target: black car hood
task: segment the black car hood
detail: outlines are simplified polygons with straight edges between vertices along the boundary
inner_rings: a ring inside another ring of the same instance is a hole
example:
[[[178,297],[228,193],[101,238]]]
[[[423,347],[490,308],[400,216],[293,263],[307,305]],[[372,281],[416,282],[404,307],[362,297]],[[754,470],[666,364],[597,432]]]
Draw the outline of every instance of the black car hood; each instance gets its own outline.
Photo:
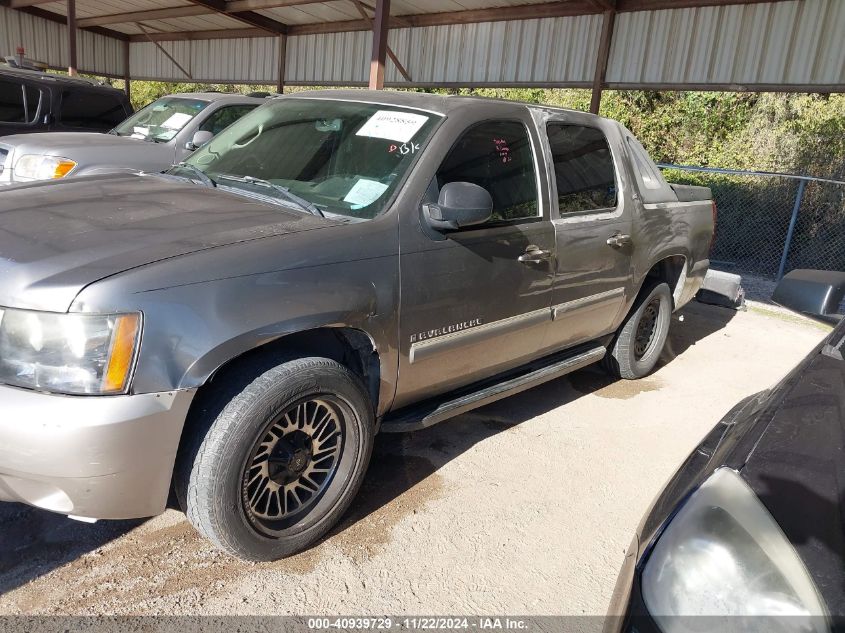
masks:
[[[334,221],[184,181],[161,176],[112,175],[95,177],[83,177],[55,183],[39,183],[0,189],[0,306],[66,311],[81,288],[95,281],[126,270],[164,259],[227,244],[330,226]]]
[[[832,614],[845,614],[845,361],[842,357],[845,326],[844,322],[825,345],[802,366],[764,432],[760,435],[741,472],[743,476],[779,524],[798,552]]]

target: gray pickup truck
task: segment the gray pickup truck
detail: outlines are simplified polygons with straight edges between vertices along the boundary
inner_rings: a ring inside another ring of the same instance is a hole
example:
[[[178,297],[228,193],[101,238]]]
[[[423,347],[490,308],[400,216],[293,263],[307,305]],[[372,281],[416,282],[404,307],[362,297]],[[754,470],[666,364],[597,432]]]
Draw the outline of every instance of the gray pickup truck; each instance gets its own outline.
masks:
[[[193,525],[221,548],[246,560],[272,560],[297,552],[322,537],[349,507],[364,477],[376,432],[417,430],[593,363],[629,380],[651,372],[666,341],[671,314],[694,296],[706,273],[716,211],[708,189],[669,185],[630,132],[617,122],[574,111],[483,99],[355,90],[313,92],[278,98],[248,114],[167,174],[117,174],[8,186],[0,199],[0,497],[88,520],[151,516],[164,511],[171,488]]]

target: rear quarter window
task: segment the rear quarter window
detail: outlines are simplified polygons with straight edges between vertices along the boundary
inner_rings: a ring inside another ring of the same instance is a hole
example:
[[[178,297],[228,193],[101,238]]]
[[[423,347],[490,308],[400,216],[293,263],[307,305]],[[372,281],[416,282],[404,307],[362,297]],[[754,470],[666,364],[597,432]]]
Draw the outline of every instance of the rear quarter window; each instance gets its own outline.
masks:
[[[60,120],[64,126],[95,129],[109,129],[116,126],[126,118],[126,113],[122,100],[115,95],[98,93],[93,91],[71,90],[65,90],[62,94],[60,113]]]
[[[668,183],[664,179],[660,171],[650,158],[645,150],[638,140],[629,136],[627,141],[632,159],[632,166],[639,185],[644,194],[648,190],[653,191],[657,191],[665,189],[669,187]]]

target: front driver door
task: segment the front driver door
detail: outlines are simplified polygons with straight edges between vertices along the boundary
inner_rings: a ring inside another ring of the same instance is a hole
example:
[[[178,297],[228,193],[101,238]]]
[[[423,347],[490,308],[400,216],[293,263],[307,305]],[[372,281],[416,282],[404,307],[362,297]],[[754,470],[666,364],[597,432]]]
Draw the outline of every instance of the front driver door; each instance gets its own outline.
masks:
[[[544,168],[536,161],[541,154],[538,135],[526,109],[519,107],[513,120],[489,120],[468,126],[445,157],[432,181],[424,201],[436,201],[441,187],[450,182],[471,182],[487,189],[494,201],[493,217],[487,223],[441,234],[418,224],[412,233],[403,235],[401,265],[400,386],[394,406],[398,407],[463,386],[519,365],[541,355],[550,318],[555,244],[554,230],[548,214]]]

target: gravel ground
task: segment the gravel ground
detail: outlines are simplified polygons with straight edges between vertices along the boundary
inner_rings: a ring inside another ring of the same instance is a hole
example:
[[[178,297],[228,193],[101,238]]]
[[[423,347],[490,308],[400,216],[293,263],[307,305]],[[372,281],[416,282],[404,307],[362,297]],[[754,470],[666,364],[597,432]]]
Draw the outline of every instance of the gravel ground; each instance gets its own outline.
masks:
[[[824,336],[824,330],[809,321],[758,308],[740,313],[692,303],[674,323],[663,366],[651,376],[639,382],[613,382],[595,370],[585,370],[413,435],[378,437],[371,471],[351,512],[330,536],[308,552],[273,564],[244,564],[216,551],[198,537],[181,514],[173,510],[148,521],[83,523],[13,504],[0,504],[0,614],[466,614],[473,613],[554,614],[604,614],[624,551],[651,500],[689,451],[738,399],[775,383]]]

